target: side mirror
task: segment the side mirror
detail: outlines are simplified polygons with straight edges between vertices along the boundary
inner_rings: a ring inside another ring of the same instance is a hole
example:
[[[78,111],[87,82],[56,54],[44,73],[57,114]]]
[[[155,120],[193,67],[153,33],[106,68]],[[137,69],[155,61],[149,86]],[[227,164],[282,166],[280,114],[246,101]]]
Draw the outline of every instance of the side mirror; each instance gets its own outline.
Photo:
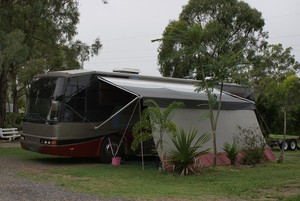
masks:
[[[59,107],[59,102],[57,101],[52,100],[51,105],[51,109],[53,112],[57,112]]]

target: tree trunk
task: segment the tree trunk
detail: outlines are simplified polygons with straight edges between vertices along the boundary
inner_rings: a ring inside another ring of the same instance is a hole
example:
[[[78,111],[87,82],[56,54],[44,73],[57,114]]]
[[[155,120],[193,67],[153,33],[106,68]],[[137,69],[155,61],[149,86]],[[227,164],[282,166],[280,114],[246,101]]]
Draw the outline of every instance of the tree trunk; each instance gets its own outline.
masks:
[[[287,125],[286,118],[286,109],[284,109],[284,130],[283,141],[281,147],[281,151],[280,155],[278,159],[278,163],[283,163],[284,161],[284,147],[286,142],[287,144],[286,139],[286,123]]]
[[[218,108],[216,116],[214,120],[214,124],[213,133],[214,138],[213,142],[214,148],[213,146],[214,150],[214,158],[213,165],[216,166],[217,164],[217,128],[219,116],[221,109],[222,98],[223,88],[223,81],[221,84],[220,94],[218,102]]]
[[[217,143],[216,134],[216,126],[215,122],[216,123],[214,115],[212,101],[213,103],[212,99],[211,94],[208,88],[209,87],[206,87],[208,99],[209,112],[210,116],[211,129],[213,140],[213,166],[215,167],[217,163],[217,152],[216,141]]]
[[[213,135],[213,166],[216,167],[217,163],[217,142],[216,131],[215,129],[212,131]]]
[[[16,77],[16,73],[12,72],[10,78],[11,76],[11,89],[12,97],[13,111],[11,112],[16,113],[20,112],[18,110],[18,103],[17,105],[18,99],[18,93],[16,79],[17,79]]]
[[[7,86],[7,79],[4,73],[1,73],[0,78],[0,127],[3,128],[4,126],[6,111],[6,102]]]

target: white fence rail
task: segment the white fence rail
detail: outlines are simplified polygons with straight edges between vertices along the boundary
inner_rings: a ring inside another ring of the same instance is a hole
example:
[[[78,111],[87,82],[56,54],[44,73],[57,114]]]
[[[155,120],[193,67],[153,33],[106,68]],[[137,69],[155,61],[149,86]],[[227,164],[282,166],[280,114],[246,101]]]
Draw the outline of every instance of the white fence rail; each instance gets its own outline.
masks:
[[[20,135],[17,128],[0,128],[0,138],[3,139],[7,139],[10,141],[16,140],[15,139],[20,137]]]

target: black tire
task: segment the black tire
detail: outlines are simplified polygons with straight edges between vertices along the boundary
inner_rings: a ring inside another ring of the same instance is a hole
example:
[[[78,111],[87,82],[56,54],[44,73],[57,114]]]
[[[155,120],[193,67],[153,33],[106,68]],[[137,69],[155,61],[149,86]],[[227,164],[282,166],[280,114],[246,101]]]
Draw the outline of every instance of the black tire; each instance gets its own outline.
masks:
[[[296,139],[290,139],[288,143],[289,150],[292,150],[293,151],[297,149],[297,143]]]
[[[120,137],[113,135],[112,135],[104,138],[101,144],[100,155],[100,161],[107,164],[111,163],[113,155],[112,152],[113,149],[113,152],[116,152],[119,145],[120,139]],[[122,143],[120,148],[119,148],[117,156],[122,157],[124,156],[124,143]],[[112,150],[111,148],[112,146]]]
[[[288,143],[285,141],[283,141],[279,144],[280,148],[280,149],[284,149],[286,151],[288,148]]]

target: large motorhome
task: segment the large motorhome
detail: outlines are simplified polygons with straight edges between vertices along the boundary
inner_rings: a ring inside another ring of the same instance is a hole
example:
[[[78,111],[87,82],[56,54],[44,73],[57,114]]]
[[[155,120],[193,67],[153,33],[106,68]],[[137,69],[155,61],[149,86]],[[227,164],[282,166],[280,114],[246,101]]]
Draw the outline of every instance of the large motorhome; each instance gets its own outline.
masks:
[[[207,111],[207,97],[204,92],[195,92],[197,81],[193,80],[157,77],[126,73],[88,71],[84,70],[74,70],[72,71],[61,71],[48,73],[34,77],[30,91],[28,106],[23,124],[23,133],[21,137],[21,144],[22,148],[30,151],[53,155],[76,157],[97,157],[107,164],[111,161],[112,153],[120,146],[118,155],[132,154],[130,147],[132,140],[131,130],[140,117],[141,111],[147,107],[145,100],[150,99],[155,100],[162,109],[174,101],[182,101],[185,107],[173,115],[173,121],[178,125],[187,129],[191,127],[199,128],[200,132],[209,130],[209,120],[200,121],[200,116]],[[236,132],[236,124],[243,127],[258,125],[254,110],[254,102],[228,94],[223,94],[221,107],[220,122],[218,129],[222,134],[217,143],[219,152],[225,141],[229,143]]]

